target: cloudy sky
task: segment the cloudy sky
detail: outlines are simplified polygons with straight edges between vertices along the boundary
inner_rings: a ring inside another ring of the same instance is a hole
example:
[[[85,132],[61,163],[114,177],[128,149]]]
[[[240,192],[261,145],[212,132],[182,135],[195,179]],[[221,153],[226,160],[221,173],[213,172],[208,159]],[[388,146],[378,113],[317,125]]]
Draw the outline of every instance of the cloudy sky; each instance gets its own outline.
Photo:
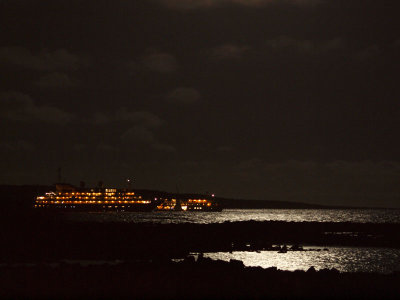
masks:
[[[225,197],[297,201],[326,204],[400,207],[400,93],[399,86],[400,48],[400,23],[396,1],[372,0],[131,0],[96,1],[91,0],[0,0],[0,184],[51,184],[57,180],[57,167],[62,167],[63,179],[75,184],[82,180],[91,185],[102,179],[107,186],[123,186],[124,178],[133,177],[135,187],[171,191],[198,192],[212,192]]]

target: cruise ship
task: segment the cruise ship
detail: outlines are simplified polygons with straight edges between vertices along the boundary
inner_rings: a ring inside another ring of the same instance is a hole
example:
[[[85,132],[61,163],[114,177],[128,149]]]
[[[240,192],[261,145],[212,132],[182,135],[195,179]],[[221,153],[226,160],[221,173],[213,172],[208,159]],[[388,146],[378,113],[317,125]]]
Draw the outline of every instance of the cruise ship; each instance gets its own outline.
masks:
[[[159,204],[159,200],[155,199],[143,199],[141,195],[137,195],[132,190],[128,189],[105,188],[101,187],[93,188],[78,187],[68,184],[55,184],[55,190],[48,192],[43,195],[36,197],[34,207],[38,209],[61,210],[86,211],[152,211]]]
[[[157,210],[162,211],[172,211],[170,210],[177,211],[222,211],[222,206],[215,200],[212,195],[212,199],[199,197],[195,198],[188,198],[180,199],[176,197],[169,198],[163,199],[161,203],[157,205]]]

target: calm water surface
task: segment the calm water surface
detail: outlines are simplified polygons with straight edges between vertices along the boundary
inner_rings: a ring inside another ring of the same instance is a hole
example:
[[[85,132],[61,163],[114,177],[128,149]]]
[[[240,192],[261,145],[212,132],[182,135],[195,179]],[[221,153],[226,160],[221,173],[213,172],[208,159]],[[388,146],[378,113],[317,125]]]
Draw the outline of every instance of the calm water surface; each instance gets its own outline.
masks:
[[[245,221],[277,221],[300,222],[305,221],[328,222],[391,223],[400,223],[400,209],[396,209],[392,210],[388,209],[231,209],[220,212],[188,212],[184,211],[180,212],[157,212],[122,212],[80,213],[76,212],[63,214],[68,220],[79,221],[112,222],[144,223],[148,222],[161,224],[176,223],[199,223],[204,224],[230,222]]]
[[[220,212],[149,212],[145,213],[133,212],[78,213],[65,213],[65,217],[70,220],[77,221],[144,223],[156,223],[160,224],[179,223],[194,223],[203,224],[244,221],[282,221],[295,222],[310,221],[323,222],[400,223],[400,210],[378,209],[261,209],[254,210],[245,209],[233,209]],[[277,267],[278,269],[291,271],[298,270],[308,270],[312,265],[318,270],[326,268],[335,268],[342,272],[370,272],[389,273],[395,271],[400,271],[400,249],[382,248],[330,247],[325,250],[317,251],[311,250],[320,247],[304,247],[305,251],[289,251],[285,253],[279,253],[275,251],[261,251],[257,252],[245,251],[207,253],[203,256],[218,260],[228,261],[232,259],[241,260],[247,266],[257,266],[265,268],[272,267]]]
[[[328,268],[328,269],[335,268],[342,272],[369,272],[390,273],[394,271],[400,271],[400,249],[382,248],[366,248],[344,247],[329,247],[325,250],[317,251],[306,251],[312,248],[315,249],[320,247],[304,247],[305,251],[289,251],[286,253],[279,253],[276,251],[265,251],[255,252],[235,251],[231,253],[227,252],[205,253],[203,257],[208,257],[214,260],[221,260],[228,261],[231,259],[242,260],[245,266],[257,266],[265,268],[272,267],[276,267],[281,270],[286,270],[290,271],[299,270],[308,270],[312,265],[317,270]]]

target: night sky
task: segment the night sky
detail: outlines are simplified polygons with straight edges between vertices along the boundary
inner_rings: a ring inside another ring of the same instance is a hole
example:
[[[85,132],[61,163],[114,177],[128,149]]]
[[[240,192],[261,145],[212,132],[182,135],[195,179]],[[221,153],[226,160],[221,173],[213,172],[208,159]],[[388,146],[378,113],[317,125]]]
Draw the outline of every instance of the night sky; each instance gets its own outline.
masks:
[[[295,201],[325,204],[400,207],[400,92],[399,88],[400,52],[400,20],[396,1],[344,0],[117,0],[110,1],[78,0],[36,1],[32,0],[0,0],[0,184],[53,184],[57,179],[57,168],[61,166],[63,179],[74,184],[84,181],[91,187],[101,180],[107,185],[123,187],[126,177],[134,178],[133,187],[163,190],[175,192],[177,184],[180,192],[213,193],[222,197]]]

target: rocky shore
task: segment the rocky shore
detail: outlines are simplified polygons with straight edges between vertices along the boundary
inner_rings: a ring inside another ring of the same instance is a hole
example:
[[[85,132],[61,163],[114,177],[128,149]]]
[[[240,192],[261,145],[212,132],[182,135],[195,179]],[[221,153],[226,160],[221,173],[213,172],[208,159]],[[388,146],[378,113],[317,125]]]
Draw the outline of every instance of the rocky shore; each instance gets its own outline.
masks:
[[[241,251],[277,250],[276,245],[294,245],[380,247],[400,248],[399,224],[288,222],[229,222],[217,224],[150,224],[67,222],[55,215],[48,216],[26,214],[0,218],[0,298],[141,298],[165,298],[169,299],[184,298],[299,298],[394,298],[400,294],[399,273],[389,275],[370,273],[341,273],[336,270],[315,270],[288,272],[274,268],[266,269],[245,266],[239,261],[212,261],[201,256],[196,262],[190,253]],[[78,261],[91,261],[97,264],[81,265]],[[302,251],[298,248],[291,250]]]
[[[258,299],[262,298],[273,299],[337,299],[341,298],[362,299],[368,298],[385,299],[395,299],[400,293],[400,273],[395,273],[388,275],[369,273],[341,273],[334,269],[316,271],[312,267],[307,271],[281,271],[274,268],[267,269],[244,267],[240,261],[221,262],[200,257],[196,262],[193,258],[188,258],[181,262],[175,262],[159,259],[155,261],[108,264],[85,266],[75,263],[64,263],[54,266],[43,264],[31,266],[0,266],[0,298],[39,299],[86,299],[90,298],[101,299],[118,299],[122,298],[149,299]]]
[[[267,250],[276,244],[334,246],[382,247],[400,248],[400,224],[344,223],[292,222],[269,221],[265,222],[229,222],[217,224],[160,224],[144,223],[140,224],[118,223],[101,223],[67,222],[61,220],[54,215],[49,218],[41,216],[27,216],[16,220],[8,220],[4,217],[0,222],[0,237],[5,241],[0,248],[0,261],[40,261],[66,259],[88,259],[103,260],[116,259],[127,260],[139,258],[151,258],[155,257],[180,258],[187,256],[191,252],[248,251]]]

